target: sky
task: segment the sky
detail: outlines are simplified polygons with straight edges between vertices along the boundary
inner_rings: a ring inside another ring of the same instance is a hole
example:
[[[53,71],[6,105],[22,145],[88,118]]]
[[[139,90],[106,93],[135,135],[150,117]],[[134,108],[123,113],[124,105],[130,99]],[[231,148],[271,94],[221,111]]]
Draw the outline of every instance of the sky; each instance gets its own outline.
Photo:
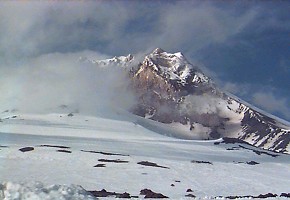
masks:
[[[29,108],[43,104],[49,96],[50,102],[61,99],[58,103],[69,103],[73,98],[83,102],[91,102],[98,96],[92,90],[106,91],[110,89],[101,90],[101,86],[90,88],[91,85],[104,85],[103,72],[96,71],[90,66],[85,66],[87,72],[77,83],[73,80],[84,70],[75,63],[78,57],[87,55],[102,59],[117,56],[131,54],[146,54],[159,47],[169,52],[182,52],[192,64],[197,65],[223,89],[232,93],[257,107],[286,120],[290,121],[290,25],[289,1],[152,1],[115,1],[107,1],[0,1],[0,90],[3,95],[0,101],[2,107],[7,106],[7,100],[12,104],[18,105],[27,101],[34,101]],[[121,75],[119,80],[113,85],[114,91],[119,91],[118,84],[128,84]],[[133,98],[122,96],[123,92],[118,92],[117,97],[131,103]],[[68,87],[73,96],[65,97],[59,97]],[[116,96],[106,93],[107,99],[116,99]],[[50,95],[43,95],[46,90],[51,91]],[[92,73],[97,73],[96,77],[92,77]],[[85,82],[86,78],[93,82]],[[27,98],[34,94],[33,98]],[[99,105],[99,102],[92,105]],[[52,106],[47,104],[47,108]]]

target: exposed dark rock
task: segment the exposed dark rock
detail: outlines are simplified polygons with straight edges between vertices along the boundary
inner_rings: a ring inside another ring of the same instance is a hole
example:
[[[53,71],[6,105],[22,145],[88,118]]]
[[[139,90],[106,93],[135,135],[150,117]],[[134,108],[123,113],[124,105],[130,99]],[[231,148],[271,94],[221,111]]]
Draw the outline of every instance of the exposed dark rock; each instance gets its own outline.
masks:
[[[15,115],[11,117],[12,119],[17,118],[17,116]]]
[[[182,181],[176,180],[175,181],[175,182],[180,183]]]
[[[60,149],[61,150],[57,150],[57,152],[69,153],[73,153],[72,152],[68,150]]]
[[[279,196],[276,194],[268,193],[266,194],[261,194],[257,196],[254,196],[254,198],[256,198],[260,199],[265,198],[275,197]]]
[[[24,152],[33,151],[35,149],[32,147],[25,147],[20,149],[19,150],[19,151]]]
[[[280,154],[269,153],[271,152],[266,152],[266,150],[260,150],[248,148],[244,146],[240,145],[239,146],[239,147],[245,149],[250,150],[257,154],[258,155],[264,155],[262,154],[267,155],[273,157],[278,157],[279,155]],[[257,148],[253,146],[252,148]]]
[[[272,140],[274,138],[279,134],[279,136],[270,147],[267,147],[267,149],[272,151],[284,153],[287,148],[287,147],[290,142],[290,130],[282,130],[276,123],[273,119],[261,113],[251,109],[249,109],[246,113],[245,111],[244,117],[241,123],[243,127],[243,129],[244,135],[239,138],[243,140],[252,135],[253,135],[257,136],[255,140],[250,143],[258,147],[264,148],[268,141]],[[264,141],[260,143],[259,143],[262,139]]]
[[[269,193],[265,194],[261,194],[257,196],[250,195],[240,196],[226,196],[225,198],[228,199],[243,199],[247,198],[254,199],[260,199],[273,198],[278,197],[278,195],[276,194]],[[286,196],[283,196],[284,197],[288,197],[287,196],[288,195],[285,193],[281,193],[283,194],[280,195],[280,197],[283,197],[281,195],[284,194],[283,195],[285,194]],[[214,197],[217,198],[224,198],[223,196],[217,196],[219,197]]]
[[[117,156],[130,156],[128,155],[115,153],[111,153],[99,151],[94,151],[80,150],[83,152],[91,153],[95,153],[104,155]]]
[[[193,190],[191,189],[187,189],[186,193],[187,192],[193,192]]]
[[[46,145],[40,145],[37,147],[50,147],[57,148],[66,149],[70,149],[70,147],[59,145],[48,145],[44,144]]]
[[[252,151],[258,155],[267,155],[273,157],[277,157],[280,155],[277,153],[273,152],[269,152],[266,150],[260,150],[256,147],[250,144],[239,139],[233,138],[222,138],[225,140],[221,142],[216,142],[213,144],[218,145],[222,143],[229,144],[239,144],[238,147],[233,147],[225,149],[228,150],[233,150],[246,149]],[[245,146],[247,145],[251,147],[251,148]]]
[[[74,116],[73,113],[70,113],[66,116],[70,117]]]
[[[129,193],[125,192],[123,193],[109,192],[104,189],[100,190],[102,191],[88,191],[95,197],[108,197],[123,198],[131,198],[131,195]]]
[[[282,193],[281,192],[280,197],[285,197],[290,198],[290,193]]]
[[[176,185],[172,184],[171,183],[171,187],[174,187]]]
[[[106,167],[106,165],[104,164],[98,164],[93,167]]]
[[[254,197],[249,195],[247,196],[227,196],[226,199],[234,199],[247,198],[252,198]]]
[[[220,143],[231,144],[237,144],[235,143],[244,144],[248,144],[248,143],[240,139],[234,138],[224,137],[222,142]]]
[[[256,165],[260,163],[253,161],[249,161],[251,162],[245,162],[250,165]]]
[[[169,169],[168,167],[158,165],[158,164],[152,162],[144,161],[140,161],[142,162],[138,162],[137,164],[145,166],[156,167],[162,168]]]
[[[100,162],[116,163],[129,163],[129,161],[122,160],[118,159],[114,160],[102,159],[97,160]]]
[[[185,197],[197,198],[196,197],[196,196],[192,194],[186,194]]]
[[[160,193],[156,193],[149,189],[144,189],[140,191],[140,195],[145,195],[144,199],[145,198],[157,198],[159,199],[164,198],[168,198],[168,197]]]
[[[241,148],[237,147],[234,147],[230,148],[225,149],[227,150],[239,150]]]
[[[191,163],[205,164],[208,164],[213,165],[213,163],[212,162],[204,161],[200,161],[192,160]]]
[[[10,146],[0,145],[0,148],[8,148]]]

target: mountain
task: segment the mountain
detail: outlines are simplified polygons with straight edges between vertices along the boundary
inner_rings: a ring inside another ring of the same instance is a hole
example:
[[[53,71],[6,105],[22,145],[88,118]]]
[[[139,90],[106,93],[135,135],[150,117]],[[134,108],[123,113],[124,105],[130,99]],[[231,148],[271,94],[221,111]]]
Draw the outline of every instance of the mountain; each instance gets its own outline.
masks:
[[[103,60],[89,60],[85,58],[81,59],[92,63],[99,67],[104,67],[108,65],[117,65],[127,70],[131,82],[130,89],[133,90],[139,102],[130,110],[133,114],[166,124],[174,130],[182,129],[183,134],[179,135],[182,139],[203,139],[234,138],[238,141],[243,141],[260,148],[278,152],[286,153],[290,153],[290,126],[280,120],[226,92],[219,89],[209,77],[205,75],[199,67],[193,65],[186,59],[182,53],[169,53],[157,47],[152,53],[145,56],[144,60],[139,62],[130,54],[126,56],[115,57],[111,59]]]
[[[190,64],[181,53],[170,54],[160,49],[156,50],[140,60],[131,55],[104,60],[90,60],[83,57],[76,66],[94,68],[99,67],[103,69],[89,70],[91,78],[95,78],[93,72],[102,72],[101,86],[108,90],[112,87],[104,87],[112,81],[117,82],[122,87],[126,87],[135,93],[138,103],[132,106],[131,113],[114,105],[107,107],[105,101],[98,102],[89,108],[99,105],[104,109],[99,112],[85,112],[81,107],[56,103],[49,111],[35,113],[16,107],[18,109],[7,109],[0,113],[0,199],[6,200],[19,199],[23,200],[38,199],[84,199],[84,200],[125,198],[138,199],[154,198],[183,199],[193,198],[200,199],[266,199],[270,198],[285,199],[290,197],[289,187],[290,183],[290,156],[286,146],[287,137],[282,130],[290,130],[278,120],[235,97],[222,91],[197,67]],[[256,146],[262,143],[268,129],[274,136],[273,140],[268,140],[261,149],[249,144],[249,138],[253,138],[260,142]],[[123,84],[124,79],[114,79],[123,74],[130,84]],[[280,149],[270,149],[281,153],[268,151],[272,146]],[[73,77],[80,82],[81,75]],[[97,96],[109,100],[106,95]],[[94,93],[96,87],[84,84],[91,87]],[[127,95],[132,93],[121,89]],[[279,139],[284,146],[279,147]],[[107,79],[114,73],[113,79]],[[87,66],[83,62],[89,62]]]

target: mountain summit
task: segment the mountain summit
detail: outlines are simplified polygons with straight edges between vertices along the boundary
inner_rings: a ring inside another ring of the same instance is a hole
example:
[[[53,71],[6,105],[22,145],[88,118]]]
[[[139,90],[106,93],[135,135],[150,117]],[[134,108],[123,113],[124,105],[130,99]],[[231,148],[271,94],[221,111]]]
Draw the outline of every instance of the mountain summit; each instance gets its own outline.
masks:
[[[182,129],[184,134],[180,137],[184,139],[205,139],[234,138],[238,141],[243,141],[255,146],[272,151],[289,153],[290,133],[290,127],[273,118],[268,114],[244,102],[238,98],[219,89],[208,76],[207,76],[197,67],[189,63],[182,53],[170,53],[158,48],[151,53],[145,56],[143,62],[131,62],[135,59],[132,55],[117,57],[111,59],[99,61],[90,61],[98,66],[109,64],[117,65],[125,68],[131,81],[130,87],[134,92],[138,100],[138,104],[131,110],[132,113],[146,118],[166,124],[171,128]]]

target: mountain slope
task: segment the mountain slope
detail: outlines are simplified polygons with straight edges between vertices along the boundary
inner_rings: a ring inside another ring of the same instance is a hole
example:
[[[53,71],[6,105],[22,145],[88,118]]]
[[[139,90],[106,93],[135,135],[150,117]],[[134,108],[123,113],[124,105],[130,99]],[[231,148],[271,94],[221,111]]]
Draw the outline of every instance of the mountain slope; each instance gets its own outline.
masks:
[[[138,99],[138,104],[130,111],[137,115],[167,124],[172,127],[176,126],[181,127],[187,131],[186,139],[215,139],[223,137],[230,137],[240,139],[258,147],[279,152],[289,153],[290,133],[290,127],[270,117],[266,114],[260,112],[250,105],[244,103],[240,100],[223,92],[197,67],[189,63],[181,53],[170,53],[158,48],[146,56],[142,62],[136,63],[132,55],[118,57],[104,61],[91,61],[98,66],[102,66],[111,64],[120,66],[128,70],[129,76],[132,82],[131,87]]]
[[[124,113],[117,113],[113,119],[76,114],[72,116],[67,114],[25,114],[17,112],[12,113],[8,112],[0,114],[2,120],[0,128],[0,164],[0,199],[4,194],[5,200],[20,199],[95,199],[87,191],[99,191],[92,194],[101,195],[111,191],[110,199],[114,198],[113,193],[122,194],[126,193],[138,199],[144,199],[145,193],[140,193],[146,189],[173,199],[185,199],[195,196],[199,199],[213,199],[231,196],[258,196],[270,193],[279,196],[289,193],[290,175],[289,155],[281,154],[259,149],[244,143],[237,143],[229,139],[209,141],[183,140],[165,136],[157,133],[167,132],[166,126],[148,119]],[[153,125],[156,131],[150,131]]]

